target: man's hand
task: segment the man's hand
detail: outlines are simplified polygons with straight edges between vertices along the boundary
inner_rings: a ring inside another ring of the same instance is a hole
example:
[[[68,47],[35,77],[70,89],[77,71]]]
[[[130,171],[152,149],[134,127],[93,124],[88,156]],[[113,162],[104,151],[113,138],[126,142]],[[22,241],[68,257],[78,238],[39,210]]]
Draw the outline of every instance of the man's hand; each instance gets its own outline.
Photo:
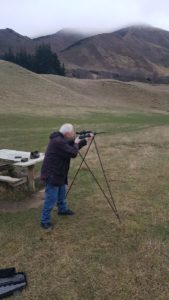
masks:
[[[74,142],[76,143],[74,144],[79,144],[81,140],[81,139],[78,138],[80,137],[76,137]]]
[[[92,141],[93,137],[94,139],[94,134],[92,133],[90,133],[90,137],[86,137],[85,139],[87,141],[85,142]]]

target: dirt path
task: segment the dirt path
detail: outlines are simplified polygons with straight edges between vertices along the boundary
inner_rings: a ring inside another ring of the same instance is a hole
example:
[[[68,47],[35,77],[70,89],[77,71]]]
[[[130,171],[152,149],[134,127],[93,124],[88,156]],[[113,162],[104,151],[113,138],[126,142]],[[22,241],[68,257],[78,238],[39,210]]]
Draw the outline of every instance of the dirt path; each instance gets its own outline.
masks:
[[[44,190],[42,190],[36,193],[31,196],[28,197],[22,201],[5,201],[1,200],[0,203],[0,212],[6,212],[15,213],[15,212],[27,210],[33,208],[38,208],[43,204],[43,200]]]

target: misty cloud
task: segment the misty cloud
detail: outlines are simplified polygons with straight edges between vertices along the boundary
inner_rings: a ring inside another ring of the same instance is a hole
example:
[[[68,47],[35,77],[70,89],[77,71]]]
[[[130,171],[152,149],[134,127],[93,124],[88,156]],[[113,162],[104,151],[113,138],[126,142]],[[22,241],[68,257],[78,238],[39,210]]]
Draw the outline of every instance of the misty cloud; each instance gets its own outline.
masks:
[[[88,0],[84,1],[74,0],[64,0],[60,1],[54,0],[28,0],[1,0],[1,5],[0,28],[11,28],[24,35],[31,36],[43,35],[53,33],[63,28],[73,28],[81,31],[100,32],[112,31],[129,25],[138,24],[145,24],[169,30],[169,21],[168,17],[169,13],[169,2],[165,0],[157,1],[159,0],[120,0],[116,1],[110,0]]]

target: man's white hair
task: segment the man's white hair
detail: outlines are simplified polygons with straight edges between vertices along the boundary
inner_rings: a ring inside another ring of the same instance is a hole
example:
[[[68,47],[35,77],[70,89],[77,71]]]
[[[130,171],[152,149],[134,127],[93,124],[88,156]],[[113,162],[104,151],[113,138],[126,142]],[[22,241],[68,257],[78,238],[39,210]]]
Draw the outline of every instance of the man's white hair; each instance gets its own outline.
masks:
[[[66,124],[64,124],[60,127],[59,132],[63,134],[70,132],[72,132],[74,129],[73,125],[68,123]]]

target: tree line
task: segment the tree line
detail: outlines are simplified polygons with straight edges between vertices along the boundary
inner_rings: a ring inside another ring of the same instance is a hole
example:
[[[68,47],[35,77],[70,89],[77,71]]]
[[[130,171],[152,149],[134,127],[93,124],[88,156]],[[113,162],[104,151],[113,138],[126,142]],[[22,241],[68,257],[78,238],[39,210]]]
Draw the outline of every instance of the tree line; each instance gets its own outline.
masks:
[[[2,59],[15,63],[33,72],[40,74],[54,74],[58,75],[65,76],[65,69],[64,64],[61,64],[56,54],[52,52],[50,45],[40,45],[36,50],[35,54],[28,54],[25,50],[21,50],[17,53],[15,55],[11,49],[9,49],[2,57]]]

